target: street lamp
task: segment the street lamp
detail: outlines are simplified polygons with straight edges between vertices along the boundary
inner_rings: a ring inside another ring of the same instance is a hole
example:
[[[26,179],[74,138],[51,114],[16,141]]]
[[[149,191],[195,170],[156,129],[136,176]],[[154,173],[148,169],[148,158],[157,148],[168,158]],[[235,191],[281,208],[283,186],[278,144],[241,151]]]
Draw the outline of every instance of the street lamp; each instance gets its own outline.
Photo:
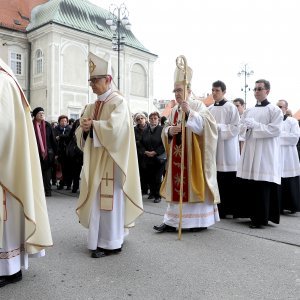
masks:
[[[244,91],[245,108],[246,110],[246,104],[247,92],[251,90],[250,89],[248,86],[247,81],[247,77],[248,77],[254,74],[254,71],[253,70],[249,71],[247,68],[247,64],[245,64],[242,70],[237,74],[239,77],[243,75],[244,75],[244,87],[240,90],[243,91]]]
[[[106,24],[110,26],[110,29],[114,32],[112,38],[112,50],[117,51],[118,57],[118,89],[120,89],[120,51],[124,50],[125,38],[125,33],[121,34],[121,29],[120,31],[121,26],[125,27],[126,31],[131,29],[131,25],[128,18],[129,14],[129,12],[127,8],[124,3],[119,6],[119,8],[116,4],[111,4],[109,8],[110,15],[108,19],[106,19]]]

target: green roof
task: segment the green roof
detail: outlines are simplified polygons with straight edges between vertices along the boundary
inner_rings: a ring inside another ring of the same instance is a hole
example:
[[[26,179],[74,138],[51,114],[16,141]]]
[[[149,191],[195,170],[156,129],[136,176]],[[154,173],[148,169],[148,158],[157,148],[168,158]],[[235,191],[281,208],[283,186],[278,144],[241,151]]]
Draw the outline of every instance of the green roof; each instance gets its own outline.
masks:
[[[105,39],[111,40],[112,38],[113,32],[106,23],[106,19],[110,17],[110,12],[85,0],[51,0],[46,3],[39,5],[32,10],[31,19],[29,24],[26,29],[29,32],[48,24],[53,23],[98,36]],[[126,30],[121,24],[120,33],[125,35],[125,45],[152,54],[151,52],[142,45],[130,30]]]

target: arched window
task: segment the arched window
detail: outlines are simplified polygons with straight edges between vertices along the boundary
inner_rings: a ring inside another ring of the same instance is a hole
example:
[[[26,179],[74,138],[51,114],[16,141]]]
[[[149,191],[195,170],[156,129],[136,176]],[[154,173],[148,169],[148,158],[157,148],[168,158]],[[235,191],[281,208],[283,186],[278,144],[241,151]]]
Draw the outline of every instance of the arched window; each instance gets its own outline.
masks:
[[[147,76],[145,70],[142,65],[138,64],[134,64],[131,71],[131,95],[133,95],[143,97],[147,97]]]
[[[43,54],[41,50],[39,48],[36,52],[35,57],[35,74],[37,75],[42,73],[43,71]]]

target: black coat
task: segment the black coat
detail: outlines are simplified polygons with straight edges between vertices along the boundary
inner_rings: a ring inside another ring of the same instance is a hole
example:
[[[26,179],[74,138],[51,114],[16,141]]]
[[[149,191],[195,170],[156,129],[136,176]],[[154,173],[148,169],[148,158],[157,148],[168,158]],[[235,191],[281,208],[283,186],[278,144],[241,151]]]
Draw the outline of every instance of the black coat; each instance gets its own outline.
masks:
[[[66,158],[66,148],[71,138],[69,134],[71,129],[68,125],[64,128],[61,128],[59,125],[55,127],[53,131],[58,145],[58,154],[59,160],[62,160]],[[57,138],[58,137],[60,138]]]
[[[142,155],[146,163],[147,164],[151,164],[157,162],[157,157],[165,152],[161,137],[163,127],[159,125],[157,125],[152,131],[150,126],[145,130],[143,132],[140,142],[140,147],[138,151],[140,155]],[[149,157],[144,154],[145,151],[154,151],[158,154],[157,155],[153,157]]]

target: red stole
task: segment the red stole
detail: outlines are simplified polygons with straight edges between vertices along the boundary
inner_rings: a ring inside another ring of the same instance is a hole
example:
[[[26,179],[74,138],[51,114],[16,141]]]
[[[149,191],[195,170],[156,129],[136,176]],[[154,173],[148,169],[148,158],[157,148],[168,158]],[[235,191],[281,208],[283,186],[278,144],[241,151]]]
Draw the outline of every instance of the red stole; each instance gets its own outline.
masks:
[[[179,202],[180,198],[180,192],[181,170],[181,162],[182,146],[181,139],[179,142],[179,135],[174,135],[172,141],[172,159],[171,157],[172,165],[172,201],[177,202]],[[183,192],[182,201],[184,202],[188,202],[188,181],[187,158],[187,144],[186,142],[187,140],[185,135],[184,163],[183,182]],[[177,124],[178,115],[178,111],[176,111],[174,118],[174,124]]]

